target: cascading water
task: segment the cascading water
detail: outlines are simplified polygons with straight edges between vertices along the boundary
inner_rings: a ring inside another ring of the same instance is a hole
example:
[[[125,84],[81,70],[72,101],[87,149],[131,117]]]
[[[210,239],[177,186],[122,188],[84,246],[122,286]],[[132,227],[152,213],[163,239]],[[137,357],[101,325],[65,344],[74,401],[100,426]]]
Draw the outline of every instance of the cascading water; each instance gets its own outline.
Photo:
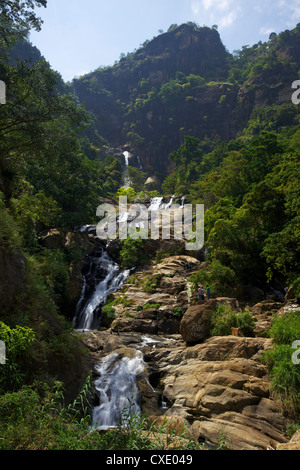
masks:
[[[88,269],[83,274],[83,284],[81,297],[77,305],[75,316],[73,323],[75,328],[81,330],[95,330],[100,326],[101,318],[101,309],[105,304],[109,294],[120,289],[130,274],[129,270],[122,271],[117,263],[110,258],[105,249],[101,248],[95,251],[94,255],[90,257],[90,261],[88,265]]]
[[[144,365],[143,356],[140,348],[150,343],[157,342],[144,336],[140,345],[130,357],[121,357],[117,354],[112,354],[104,358],[96,367],[99,377],[94,384],[99,397],[99,405],[94,408],[92,425],[98,429],[105,429],[119,425],[121,418],[126,418],[139,415],[140,411],[139,401],[140,395],[137,382],[137,376],[144,373]],[[107,300],[108,295],[119,290],[130,274],[129,270],[122,271],[119,265],[112,260],[104,247],[99,247],[90,258],[83,273],[83,281],[81,298],[78,303],[73,323],[75,328],[79,330],[97,330],[101,324],[101,311]],[[174,195],[167,204],[163,204],[163,197],[152,198],[148,211],[170,208],[173,203]],[[119,215],[119,221],[127,220],[129,213]],[[95,230],[94,226],[85,226],[80,230]],[[128,165],[129,154],[125,152],[126,168]],[[166,405],[162,404],[164,410]],[[127,409],[127,413],[123,412]]]
[[[143,171],[143,168],[140,157],[138,155],[137,158],[139,168],[137,168],[141,171]]]
[[[156,211],[160,209],[162,205],[163,199],[163,197],[157,197],[152,199],[150,205],[148,209],[148,211]]]
[[[99,406],[95,407],[93,413],[93,427],[100,429],[105,429],[118,426],[121,421],[125,425],[130,417],[135,417],[140,415],[140,394],[137,383],[137,375],[144,373],[144,365],[142,353],[138,353],[133,357],[124,357],[120,359],[118,353],[113,353],[107,357],[96,367],[96,371],[100,374],[99,378],[94,384],[99,396]]]
[[[172,207],[175,196],[173,195],[170,200],[169,203],[166,204],[164,208],[166,210],[170,209]]]
[[[130,188],[132,183],[130,179],[128,167],[129,165],[129,160],[131,156],[131,154],[127,151],[126,150],[123,154],[125,161],[124,179],[124,186],[126,189]]]

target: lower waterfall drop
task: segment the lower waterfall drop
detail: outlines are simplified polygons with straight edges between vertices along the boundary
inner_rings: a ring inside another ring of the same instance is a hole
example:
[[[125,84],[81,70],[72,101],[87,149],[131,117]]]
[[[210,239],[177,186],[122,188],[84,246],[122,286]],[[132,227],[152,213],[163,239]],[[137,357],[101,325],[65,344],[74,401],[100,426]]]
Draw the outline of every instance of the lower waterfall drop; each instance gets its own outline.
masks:
[[[90,257],[90,263],[87,270],[83,276],[83,284],[81,296],[77,306],[73,323],[74,327],[79,330],[98,330],[101,320],[101,314],[100,309],[105,305],[107,298],[110,293],[115,292],[120,289],[130,274],[130,270],[122,271],[117,263],[110,258],[105,249],[101,249],[100,253],[96,251],[94,255]]]
[[[93,413],[92,427],[98,429],[106,429],[128,424],[128,419],[139,417],[141,412],[139,403],[140,399],[140,394],[137,383],[137,376],[143,373],[144,369],[143,354],[138,352],[134,357],[127,357],[119,358],[119,353],[113,353],[101,361],[96,370],[101,376],[95,381],[95,389],[99,396],[99,406],[95,407]]]

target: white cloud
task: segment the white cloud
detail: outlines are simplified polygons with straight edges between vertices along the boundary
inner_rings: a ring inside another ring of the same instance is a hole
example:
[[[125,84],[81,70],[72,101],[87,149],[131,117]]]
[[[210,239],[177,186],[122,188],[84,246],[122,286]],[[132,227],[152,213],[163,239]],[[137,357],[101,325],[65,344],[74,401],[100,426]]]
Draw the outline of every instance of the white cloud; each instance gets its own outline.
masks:
[[[278,0],[277,4],[279,8],[280,16],[284,18],[286,22],[286,25],[290,27],[294,27],[300,20],[300,4],[299,0]]]
[[[234,10],[232,11],[223,17],[218,21],[218,24],[220,28],[225,28],[231,26],[236,20],[238,16],[238,10]]]
[[[215,9],[223,11],[228,10],[229,7],[231,6],[232,0],[202,0],[202,4],[205,10]]]
[[[265,26],[260,29],[259,34],[263,35],[267,35],[268,36],[273,32],[275,31],[275,28],[272,28]]]
[[[202,12],[204,11],[211,24],[217,24],[221,29],[226,28],[232,25],[237,19],[241,11],[240,4],[241,0],[191,0],[191,10],[194,16],[195,17],[199,17]]]
[[[192,12],[194,16],[198,16],[199,12],[200,14],[201,8],[201,2],[197,0],[192,0],[191,7]]]

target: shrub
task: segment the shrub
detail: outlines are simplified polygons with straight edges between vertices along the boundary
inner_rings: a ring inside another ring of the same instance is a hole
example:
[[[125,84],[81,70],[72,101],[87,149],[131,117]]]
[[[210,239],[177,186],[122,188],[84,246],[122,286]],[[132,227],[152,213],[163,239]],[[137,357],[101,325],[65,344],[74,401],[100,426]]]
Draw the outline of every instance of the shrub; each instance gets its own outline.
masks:
[[[245,311],[247,312],[242,312],[241,314],[237,314],[237,327],[241,329],[242,333],[246,336],[250,337],[253,336],[253,332],[255,327],[255,320],[250,313],[251,312]]]
[[[225,305],[219,305],[217,309],[213,315],[211,321],[211,336],[224,336],[231,335],[231,327],[240,328],[244,336],[252,336],[255,324],[255,321],[249,312],[238,313],[234,311],[229,307]]]
[[[299,365],[294,364],[292,360],[292,356],[295,350],[289,345],[282,344],[275,346],[274,350],[267,351],[263,356],[262,361],[270,368],[271,385],[271,389],[275,397],[281,400],[284,407],[290,412],[294,413],[300,410],[300,396],[299,392],[300,388],[300,370]]]
[[[231,335],[231,327],[237,327],[236,314],[228,307],[224,305],[219,305],[217,309],[214,313],[211,319],[211,324],[212,328],[211,332],[211,336],[224,336]]]
[[[271,328],[269,332],[269,336],[274,339],[275,343],[278,345],[286,344],[291,345],[295,341],[300,340],[300,309],[298,312],[294,312],[288,313],[282,317],[275,317],[272,323]]]
[[[228,267],[223,265],[219,260],[213,260],[206,268],[197,273],[190,276],[189,281],[193,283],[194,289],[197,292],[199,284],[206,285],[210,285],[212,294],[214,297],[221,296],[232,296],[232,286],[236,284],[236,277],[234,271]]]
[[[292,348],[294,341],[299,341],[300,335],[300,312],[292,312],[280,317],[275,317],[268,335],[274,339],[275,345],[274,349],[266,351],[261,358],[262,362],[266,364],[270,370],[271,382],[271,388],[275,396],[281,400],[283,406],[289,413],[293,414],[300,410],[300,368],[299,364],[295,364],[292,359],[293,355],[296,350]]]
[[[102,313],[105,314],[108,319],[114,319],[115,317],[115,310],[112,306],[108,305],[107,305],[102,308]]]
[[[146,418],[132,414],[131,405],[124,408],[120,422],[117,427],[104,433],[100,433],[91,425],[90,382],[89,377],[79,396],[70,404],[65,404],[60,383],[56,383],[51,390],[46,384],[38,383],[31,387],[25,387],[17,392],[0,396],[0,450],[123,450],[173,450],[177,449],[188,450],[199,449],[199,444],[188,437],[184,429],[179,435],[166,427],[168,426],[155,427],[155,423],[149,426]]]
[[[123,241],[121,250],[120,254],[121,262],[121,266],[124,268],[131,268],[143,265],[149,260],[145,255],[143,247],[143,242],[141,238],[139,238],[136,240],[129,238]]]
[[[125,306],[123,307],[130,307],[132,305],[132,301],[127,300],[126,296],[123,293],[122,295],[118,297],[106,306],[110,306],[119,305],[121,304]]]
[[[159,309],[160,305],[161,304],[154,304],[148,303],[144,305],[143,310],[150,309]]]
[[[180,318],[183,317],[184,313],[183,309],[180,307],[175,307],[173,311],[173,315]]]
[[[21,247],[22,241],[19,231],[18,225],[17,224],[6,208],[3,200],[4,198],[3,194],[0,190],[0,243],[6,250],[13,251]]]
[[[155,292],[159,286],[162,278],[163,278],[163,275],[159,274],[153,274],[155,275],[146,276],[145,280],[143,281],[143,285],[142,287],[145,292],[150,294]]]
[[[11,328],[2,322],[0,322],[0,340],[3,341],[6,347],[6,363],[0,366],[0,389],[14,388],[19,385],[20,385],[22,378],[21,368],[19,362],[21,357],[30,347],[35,341],[36,337],[32,329],[25,327],[18,326],[15,328]]]

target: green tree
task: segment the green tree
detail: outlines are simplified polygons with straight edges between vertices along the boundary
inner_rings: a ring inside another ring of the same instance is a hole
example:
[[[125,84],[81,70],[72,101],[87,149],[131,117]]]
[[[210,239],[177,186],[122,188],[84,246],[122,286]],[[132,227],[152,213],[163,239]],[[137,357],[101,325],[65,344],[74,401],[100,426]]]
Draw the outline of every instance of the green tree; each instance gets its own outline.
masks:
[[[32,28],[38,31],[41,29],[42,20],[36,15],[35,10],[36,7],[47,7],[47,0],[1,0],[0,25],[0,48],[5,44],[6,46],[10,45],[22,37]],[[12,29],[14,30],[14,35],[10,34]]]

